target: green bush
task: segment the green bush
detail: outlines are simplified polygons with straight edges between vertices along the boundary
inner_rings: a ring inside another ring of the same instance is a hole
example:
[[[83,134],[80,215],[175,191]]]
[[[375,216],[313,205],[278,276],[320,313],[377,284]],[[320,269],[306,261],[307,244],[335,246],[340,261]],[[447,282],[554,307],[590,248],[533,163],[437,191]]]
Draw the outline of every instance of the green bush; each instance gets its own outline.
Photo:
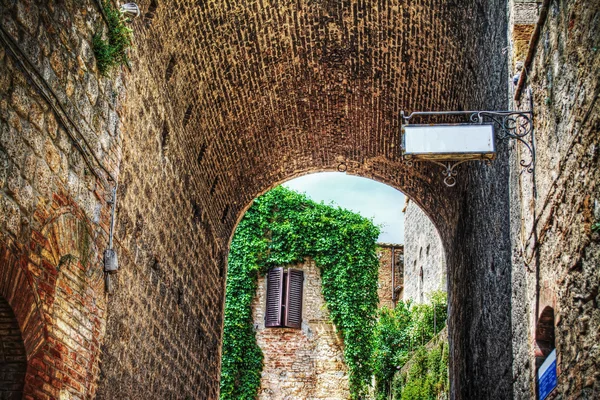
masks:
[[[449,388],[448,371],[448,345],[446,341],[441,341],[429,350],[422,346],[416,351],[410,361],[411,363],[408,373],[402,375],[399,384],[395,388],[395,398],[399,398],[403,400],[434,400],[442,398],[447,398]]]
[[[229,252],[222,354],[221,399],[255,399],[259,389],[263,355],[256,342],[256,336],[253,327],[251,303],[257,288],[257,279],[270,268],[302,262],[307,257],[311,257],[320,269],[322,282],[322,291],[333,322],[344,341],[344,357],[349,370],[349,381],[352,398],[363,398],[368,391],[372,375],[373,332],[376,322],[376,313],[378,301],[377,286],[379,262],[376,256],[376,241],[380,230],[369,220],[349,211],[316,203],[302,195],[282,187],[278,187],[256,199],[239,224],[233,236]]]
[[[109,0],[106,0],[102,3],[104,12],[107,18],[108,27],[107,40],[103,39],[102,31],[96,32],[92,39],[92,47],[97,62],[97,66],[100,73],[106,76],[115,67],[127,65],[129,61],[127,51],[132,45],[132,30],[125,24],[130,21],[117,9],[112,6]]]
[[[388,399],[391,390],[398,392],[402,390],[407,391],[407,396],[416,396],[423,391],[427,391],[425,379],[421,385],[415,377],[416,382],[411,381],[410,385],[407,390],[402,383],[394,380],[394,374],[411,359],[422,357],[423,345],[427,344],[445,325],[447,317],[447,300],[445,292],[432,292],[430,296],[431,304],[414,304],[410,301],[399,302],[394,310],[384,307],[379,311],[379,318],[375,329],[374,352],[374,373],[376,385],[375,392],[377,399]],[[417,363],[421,369],[424,376],[427,369],[426,365]],[[436,381],[430,385],[438,385]],[[418,376],[416,371],[414,376]]]

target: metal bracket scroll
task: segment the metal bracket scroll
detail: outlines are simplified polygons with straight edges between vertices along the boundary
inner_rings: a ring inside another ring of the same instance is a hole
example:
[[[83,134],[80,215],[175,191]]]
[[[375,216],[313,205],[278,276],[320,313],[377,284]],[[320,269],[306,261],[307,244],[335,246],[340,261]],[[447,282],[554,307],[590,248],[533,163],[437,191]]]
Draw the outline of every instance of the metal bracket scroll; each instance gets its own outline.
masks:
[[[493,123],[497,126],[496,143],[511,140],[519,141],[527,150],[530,155],[529,159],[521,159],[519,163],[523,170],[533,174],[534,170],[536,157],[535,153],[533,119],[533,111],[459,111],[437,112],[413,112],[406,116],[403,110],[401,113],[402,125],[407,124],[413,117],[442,116],[459,116],[463,115],[467,117],[469,122],[473,124]],[[443,162],[433,160],[422,160],[431,162],[443,167],[444,184],[450,188],[456,185],[456,177],[458,174],[456,167],[468,160],[447,161]]]

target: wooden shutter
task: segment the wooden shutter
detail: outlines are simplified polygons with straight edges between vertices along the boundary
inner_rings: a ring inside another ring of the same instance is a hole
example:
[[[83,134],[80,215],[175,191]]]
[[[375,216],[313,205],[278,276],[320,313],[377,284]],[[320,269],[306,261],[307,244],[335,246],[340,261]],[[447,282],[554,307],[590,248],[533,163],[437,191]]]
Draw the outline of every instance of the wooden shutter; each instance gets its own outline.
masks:
[[[283,268],[272,268],[267,275],[267,290],[266,297],[265,324],[266,327],[276,327],[282,325],[282,298],[284,274]]]
[[[293,328],[301,328],[302,316],[303,281],[304,277],[303,270],[289,269],[287,274],[286,299],[285,326]]]

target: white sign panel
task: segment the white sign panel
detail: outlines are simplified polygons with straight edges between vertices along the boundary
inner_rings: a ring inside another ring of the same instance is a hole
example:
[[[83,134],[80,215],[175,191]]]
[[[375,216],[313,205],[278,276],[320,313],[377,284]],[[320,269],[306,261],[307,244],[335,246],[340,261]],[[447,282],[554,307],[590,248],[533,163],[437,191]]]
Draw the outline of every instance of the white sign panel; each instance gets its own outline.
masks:
[[[453,124],[451,125],[407,125],[403,126],[404,140],[404,154],[406,158],[429,160],[454,160],[477,159],[493,159],[495,155],[494,128],[492,124]]]

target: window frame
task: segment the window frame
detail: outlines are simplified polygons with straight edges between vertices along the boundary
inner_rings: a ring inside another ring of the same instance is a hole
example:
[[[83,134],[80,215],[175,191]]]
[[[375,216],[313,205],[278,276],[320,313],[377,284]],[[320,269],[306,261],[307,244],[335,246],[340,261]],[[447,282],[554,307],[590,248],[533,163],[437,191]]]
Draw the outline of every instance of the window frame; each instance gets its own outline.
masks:
[[[291,268],[286,269],[279,267],[268,270],[266,276],[265,323],[265,328],[284,328],[301,329],[302,321],[304,294],[304,271],[299,269]]]

